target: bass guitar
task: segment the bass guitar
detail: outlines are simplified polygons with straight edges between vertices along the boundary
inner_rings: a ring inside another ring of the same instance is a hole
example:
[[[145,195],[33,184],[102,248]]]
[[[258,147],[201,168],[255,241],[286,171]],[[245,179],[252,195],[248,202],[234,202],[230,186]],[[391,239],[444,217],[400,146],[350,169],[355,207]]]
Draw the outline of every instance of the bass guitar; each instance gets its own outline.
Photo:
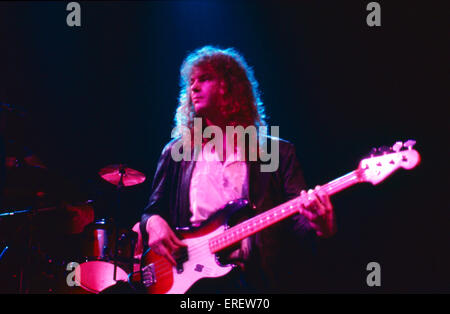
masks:
[[[223,276],[230,272],[235,265],[231,264],[221,264],[218,253],[237,244],[242,240],[298,212],[302,213],[302,204],[306,204],[307,200],[299,196],[291,200],[231,227],[228,223],[230,217],[235,213],[249,206],[249,201],[242,199],[229,202],[225,207],[207,220],[199,227],[177,230],[177,234],[187,246],[174,255],[177,265],[173,265],[163,257],[149,250],[142,255],[140,275],[142,283],[150,294],[181,294],[186,292],[194,283],[203,278],[214,278]],[[410,140],[404,143],[398,142],[390,148],[379,149],[369,157],[361,160],[357,169],[319,187],[330,196],[358,183],[368,182],[375,185],[381,182],[398,169],[412,169],[420,162],[420,154],[413,147],[416,141]]]

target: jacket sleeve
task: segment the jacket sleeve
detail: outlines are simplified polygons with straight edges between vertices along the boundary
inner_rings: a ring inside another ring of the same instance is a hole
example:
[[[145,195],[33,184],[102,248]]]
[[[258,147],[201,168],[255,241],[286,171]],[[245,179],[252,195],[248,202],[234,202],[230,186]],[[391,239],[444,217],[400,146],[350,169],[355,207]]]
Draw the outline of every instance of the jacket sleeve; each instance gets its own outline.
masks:
[[[169,142],[164,148],[159,159],[153,181],[151,190],[151,194],[147,205],[144,209],[141,217],[140,226],[140,230],[145,244],[148,237],[146,230],[146,225],[149,218],[154,215],[158,215],[168,221],[169,189],[169,182],[168,173],[170,173],[170,169],[173,165],[171,157],[171,152],[172,142]]]
[[[285,194],[285,201],[291,200],[299,195],[301,191],[307,188],[298,158],[296,154],[295,146],[289,143],[289,145],[285,156],[280,164],[280,171],[282,178],[283,186]],[[296,214],[292,217],[293,223],[293,229],[292,229],[296,236],[301,237],[310,236],[313,232],[315,235],[314,229],[310,225],[306,217],[300,214]]]

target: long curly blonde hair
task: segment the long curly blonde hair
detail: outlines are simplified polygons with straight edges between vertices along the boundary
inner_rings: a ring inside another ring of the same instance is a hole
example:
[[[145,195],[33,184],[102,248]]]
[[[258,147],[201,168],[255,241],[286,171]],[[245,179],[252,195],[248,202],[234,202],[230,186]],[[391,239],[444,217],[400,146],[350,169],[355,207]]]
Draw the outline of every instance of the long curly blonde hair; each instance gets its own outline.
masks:
[[[228,122],[228,125],[233,126],[239,125],[245,128],[252,125],[258,128],[266,125],[264,108],[261,100],[257,82],[255,78],[252,70],[247,64],[244,59],[234,48],[222,49],[211,46],[205,46],[194,51],[187,56],[183,62],[180,71],[180,88],[179,101],[174,120],[175,126],[172,132],[172,138],[181,137],[187,129],[192,135],[194,131],[194,119],[196,115],[190,95],[190,78],[194,67],[202,68],[207,67],[212,68],[224,82],[226,91],[224,97],[228,100],[219,108],[222,114]]]

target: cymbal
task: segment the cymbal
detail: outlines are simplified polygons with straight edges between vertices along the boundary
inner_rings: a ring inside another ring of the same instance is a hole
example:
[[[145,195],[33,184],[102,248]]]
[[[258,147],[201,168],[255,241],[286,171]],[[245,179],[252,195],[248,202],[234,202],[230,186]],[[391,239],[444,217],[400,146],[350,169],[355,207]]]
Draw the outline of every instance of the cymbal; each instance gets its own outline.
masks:
[[[145,181],[146,177],[143,173],[125,166],[126,165],[120,164],[116,164],[114,165],[110,165],[102,168],[99,172],[100,177],[108,182],[117,186],[131,186],[139,184]]]

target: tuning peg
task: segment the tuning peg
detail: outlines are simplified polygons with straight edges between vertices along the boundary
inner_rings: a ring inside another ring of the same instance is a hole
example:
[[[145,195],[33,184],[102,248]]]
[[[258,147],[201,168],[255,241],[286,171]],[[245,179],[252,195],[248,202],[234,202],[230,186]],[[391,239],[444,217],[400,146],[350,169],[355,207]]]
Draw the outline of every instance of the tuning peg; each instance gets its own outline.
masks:
[[[412,148],[416,143],[416,141],[411,139],[407,141],[402,145],[405,147],[409,149],[410,151]]]
[[[391,150],[391,148],[387,146],[382,146],[378,148],[378,151],[383,154],[389,153]]]
[[[378,149],[377,151],[377,148],[372,148],[369,154],[371,156],[369,157],[374,157],[377,153]]]
[[[396,152],[399,152],[402,147],[403,147],[403,143],[400,141],[398,141],[393,145],[392,150]]]

